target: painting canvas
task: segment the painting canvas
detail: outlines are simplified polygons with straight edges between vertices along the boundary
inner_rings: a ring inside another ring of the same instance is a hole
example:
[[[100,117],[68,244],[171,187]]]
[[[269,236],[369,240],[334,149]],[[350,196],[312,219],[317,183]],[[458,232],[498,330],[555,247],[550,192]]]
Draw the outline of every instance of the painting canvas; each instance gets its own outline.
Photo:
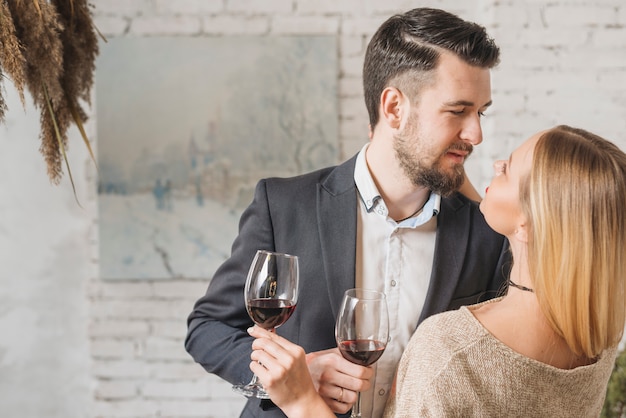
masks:
[[[174,37],[114,38],[102,45],[96,65],[96,124],[97,128],[99,257],[100,277],[104,279],[208,278],[229,254],[232,241],[236,235],[239,216],[252,199],[254,188],[259,179],[272,176],[290,176],[337,163],[338,156],[337,55],[336,38],[331,36],[236,36],[232,37]]]

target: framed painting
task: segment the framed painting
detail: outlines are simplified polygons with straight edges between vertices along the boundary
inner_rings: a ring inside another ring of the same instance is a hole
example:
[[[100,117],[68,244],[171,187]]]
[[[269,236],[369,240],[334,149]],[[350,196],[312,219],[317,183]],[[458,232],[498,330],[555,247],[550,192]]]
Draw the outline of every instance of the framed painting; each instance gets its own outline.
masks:
[[[100,277],[104,279],[144,279],[207,278],[229,254],[241,212],[251,201],[254,188],[259,179],[270,176],[289,176],[336,163],[338,158],[337,49],[335,36],[234,36],[230,37],[170,37],[114,38],[102,46],[96,64],[96,125],[97,129],[99,258]]]

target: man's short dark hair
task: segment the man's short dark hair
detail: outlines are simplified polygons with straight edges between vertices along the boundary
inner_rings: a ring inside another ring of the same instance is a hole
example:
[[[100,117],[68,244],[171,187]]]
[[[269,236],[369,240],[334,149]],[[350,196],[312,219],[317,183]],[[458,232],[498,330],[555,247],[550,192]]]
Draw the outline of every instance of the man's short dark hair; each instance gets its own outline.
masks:
[[[424,8],[416,8],[405,13],[392,16],[380,26],[368,45],[365,57],[363,71],[364,94],[372,131],[380,118],[378,113],[382,91],[387,87],[391,81],[410,72],[415,78],[412,88],[416,92],[427,79],[419,76],[429,74],[436,69],[442,50],[450,51],[464,61],[473,66],[491,69],[499,63],[499,48],[481,25],[464,20],[455,15],[440,9]]]

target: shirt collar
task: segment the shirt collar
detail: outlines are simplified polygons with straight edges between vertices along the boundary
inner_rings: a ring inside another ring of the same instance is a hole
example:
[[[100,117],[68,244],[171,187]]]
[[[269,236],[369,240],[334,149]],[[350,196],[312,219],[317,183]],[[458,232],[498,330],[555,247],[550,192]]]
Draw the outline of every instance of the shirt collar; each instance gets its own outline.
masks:
[[[359,152],[355,165],[354,180],[361,199],[368,213],[372,211],[377,205],[378,201],[382,199],[380,194],[371,176],[366,160],[365,154],[369,143],[366,143]],[[386,206],[383,214],[387,215]]]
[[[366,162],[365,154],[369,143],[366,143],[361,149],[357,156],[355,166],[354,179],[360,197],[368,213],[374,211],[382,216],[388,217],[388,210],[374,182]],[[400,223],[401,225],[414,227],[424,224],[439,213],[440,207],[441,195],[431,192],[428,200],[424,206],[419,216],[410,218]]]
[[[400,226],[415,227],[420,226],[428,222],[432,218],[438,214],[440,209],[441,195],[431,192],[428,200],[425,204],[422,210],[418,216],[409,218],[399,223]]]

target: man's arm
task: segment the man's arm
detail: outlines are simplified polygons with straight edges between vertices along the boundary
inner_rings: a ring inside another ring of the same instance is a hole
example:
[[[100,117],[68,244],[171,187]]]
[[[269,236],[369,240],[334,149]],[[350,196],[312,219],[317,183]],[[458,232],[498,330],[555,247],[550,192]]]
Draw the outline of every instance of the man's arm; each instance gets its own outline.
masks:
[[[252,374],[247,366],[250,358],[252,340],[239,329],[231,327],[219,321],[205,318],[195,318],[189,320],[189,329],[185,344],[185,348],[191,355],[206,371],[217,375],[233,384],[246,383],[251,380]]]
[[[247,382],[253,377],[249,368],[252,339],[245,330],[254,324],[249,317],[244,302],[243,291],[249,265],[258,249],[274,250],[276,246],[285,247],[285,239],[291,241],[287,246],[297,253],[308,250],[310,242],[299,248],[294,248],[293,240],[314,239],[294,226],[294,215],[302,222],[302,207],[295,209],[290,196],[268,194],[269,185],[263,179],[257,186],[253,203],[242,213],[239,234],[234,242],[231,256],[219,267],[212,280],[205,296],[198,300],[188,320],[188,333],[184,346],[194,359],[207,370],[234,384]],[[363,372],[360,366],[354,365],[343,358],[336,347],[307,354],[307,362],[316,388],[327,403],[335,412],[345,412],[356,400],[356,392],[362,390],[358,375]],[[315,341],[318,336],[303,334],[317,332],[305,324],[315,320],[315,309],[306,313],[298,329],[288,332],[293,336],[300,334],[301,340]],[[318,289],[323,295],[327,294],[325,281],[316,273],[307,273],[303,265],[301,271],[301,285],[305,282],[310,283],[310,291],[321,286],[325,287]],[[286,329],[299,323],[294,321],[302,309],[299,305],[294,316],[280,330]],[[333,324],[329,324],[327,335],[333,336]],[[336,398],[341,394],[344,387],[342,401],[337,403]],[[280,188],[283,193],[288,186],[281,182]],[[276,209],[282,207],[288,210],[288,215]],[[312,219],[307,219],[307,226],[311,225]],[[315,297],[313,292],[308,297]],[[274,184],[272,190],[278,189]]]
[[[185,343],[185,348],[197,363],[201,364],[208,372],[213,373],[234,384],[248,382],[252,375],[248,367],[252,339],[245,330],[254,324],[249,317],[245,306],[243,292],[249,266],[258,249],[273,249],[273,233],[269,219],[265,181],[260,181],[256,188],[254,200],[241,216],[238,235],[233,244],[231,255],[217,270],[210,283],[206,294],[197,301],[188,319],[188,331]]]

